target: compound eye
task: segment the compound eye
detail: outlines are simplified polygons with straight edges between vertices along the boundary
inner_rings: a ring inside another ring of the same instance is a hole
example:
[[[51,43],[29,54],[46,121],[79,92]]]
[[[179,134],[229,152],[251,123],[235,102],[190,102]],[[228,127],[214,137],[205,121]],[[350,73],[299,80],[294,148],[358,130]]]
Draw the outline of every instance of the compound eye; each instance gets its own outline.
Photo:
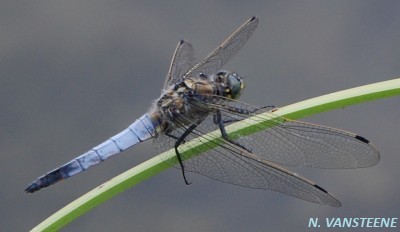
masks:
[[[238,74],[231,74],[227,76],[228,82],[228,87],[230,91],[229,90],[232,99],[238,98],[241,92],[242,87],[242,83],[241,79],[236,75]]]

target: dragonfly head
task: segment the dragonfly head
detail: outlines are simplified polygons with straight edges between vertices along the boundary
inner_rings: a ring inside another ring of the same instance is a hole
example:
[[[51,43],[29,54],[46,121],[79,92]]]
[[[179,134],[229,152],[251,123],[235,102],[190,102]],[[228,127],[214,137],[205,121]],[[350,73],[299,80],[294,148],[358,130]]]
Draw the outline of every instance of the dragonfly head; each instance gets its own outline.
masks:
[[[233,99],[237,99],[240,95],[244,87],[243,79],[236,73],[223,70],[220,70],[215,74],[214,81],[218,85],[220,89],[220,93],[221,93],[226,97]]]

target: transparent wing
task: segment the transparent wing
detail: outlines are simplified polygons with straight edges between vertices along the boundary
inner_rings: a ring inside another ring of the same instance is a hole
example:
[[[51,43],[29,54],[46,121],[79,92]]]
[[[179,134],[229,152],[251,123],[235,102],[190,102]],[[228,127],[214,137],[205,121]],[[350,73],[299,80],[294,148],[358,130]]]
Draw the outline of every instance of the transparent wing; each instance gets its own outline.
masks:
[[[225,141],[220,138],[199,138],[198,136],[206,133],[201,126],[190,135],[205,144],[210,141],[215,141],[220,145],[214,144],[207,144],[213,148],[191,159],[184,161],[185,170],[203,175],[222,182],[251,188],[272,190],[287,194],[311,202],[338,207],[341,205],[339,201],[319,186],[309,180],[268,161],[260,159],[256,154],[250,153],[235,145],[230,143],[225,143],[219,144],[219,141]],[[170,142],[174,143],[174,140],[164,135],[159,138],[158,144],[167,144]],[[185,129],[183,127],[175,131],[176,135],[183,133]],[[212,125],[212,120],[210,116],[206,121],[208,125]]]
[[[246,22],[240,27],[219,46],[204,59],[199,62],[183,75],[186,76],[197,76],[202,73],[208,76],[215,73],[218,70],[230,60],[244,45],[251,36],[255,30],[258,24],[259,20],[258,18],[254,16]]]
[[[373,166],[378,163],[380,158],[379,151],[365,138],[357,134],[334,128],[298,121],[286,119],[276,116],[270,112],[266,112],[261,116],[256,116],[252,113],[248,114],[235,112],[239,109],[243,112],[248,112],[261,113],[262,111],[253,106],[233,100],[225,100],[223,105],[212,105],[212,107],[220,109],[224,121],[242,121],[242,123],[251,123],[257,125],[253,127],[259,132],[244,137],[245,132],[241,132],[231,135],[233,139],[250,150],[262,159],[281,164],[297,166],[306,166],[320,168],[356,168]]]
[[[165,89],[179,79],[182,78],[185,73],[192,67],[193,67],[195,61],[194,54],[194,50],[191,44],[183,40],[180,40],[177,46],[173,55],[168,73],[164,83],[163,89]]]
[[[226,183],[252,188],[261,189],[268,189],[276,191],[302,199],[308,201],[320,204],[338,207],[342,204],[326,191],[311,181],[277,165],[267,161],[259,159],[256,155],[247,152],[242,149],[238,148],[231,144],[223,146],[217,147],[203,154],[185,162],[185,166],[186,170],[204,175],[216,180]]]
[[[369,141],[359,135],[333,128],[297,121],[290,120],[278,117],[269,112],[264,112],[263,117],[255,114],[262,113],[262,109],[236,101],[230,100],[216,95],[213,101],[199,103],[196,98],[189,100],[190,107],[198,107],[202,110],[210,110],[209,116],[203,121],[196,128],[185,140],[197,140],[210,147],[210,149],[191,159],[184,161],[185,170],[198,173],[223,182],[252,188],[269,189],[277,191],[316,203],[339,206],[339,202],[331,195],[314,183],[273,163],[301,166],[308,166],[322,168],[355,168],[373,166],[379,161],[379,153]],[[229,129],[229,125],[236,122],[255,124],[252,129],[259,132],[251,134],[246,130],[242,130],[229,134],[229,138],[241,145],[244,149],[226,141],[217,133],[217,137],[211,137],[206,133],[219,129],[214,118],[216,110],[220,111],[226,129]],[[154,142],[160,152],[174,147],[176,140],[162,134]],[[188,126],[183,126],[171,132],[174,137],[179,138],[186,130]],[[200,137],[205,135],[209,137]]]

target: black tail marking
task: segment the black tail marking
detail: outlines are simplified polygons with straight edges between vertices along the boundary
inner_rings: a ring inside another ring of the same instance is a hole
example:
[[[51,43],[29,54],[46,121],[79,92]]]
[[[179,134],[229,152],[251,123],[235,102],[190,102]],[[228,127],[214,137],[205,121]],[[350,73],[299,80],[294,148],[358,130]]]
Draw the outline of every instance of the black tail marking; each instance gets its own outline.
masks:
[[[362,142],[365,142],[363,143],[369,144],[369,140],[368,140],[365,138],[361,136],[357,135],[354,137]]]

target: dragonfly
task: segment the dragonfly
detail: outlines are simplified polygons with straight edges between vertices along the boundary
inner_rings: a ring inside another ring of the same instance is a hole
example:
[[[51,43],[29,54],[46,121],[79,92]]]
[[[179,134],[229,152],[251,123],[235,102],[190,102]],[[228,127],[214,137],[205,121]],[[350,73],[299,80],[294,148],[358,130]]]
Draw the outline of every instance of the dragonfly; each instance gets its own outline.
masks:
[[[186,172],[194,172],[222,182],[251,188],[277,191],[310,202],[336,207],[341,207],[340,201],[316,183],[289,170],[285,166],[305,166],[317,168],[327,168],[340,169],[369,167],[378,163],[380,158],[378,150],[365,138],[357,134],[325,126],[293,120],[274,115],[274,107],[257,107],[237,100],[244,89],[244,80],[238,73],[220,69],[240,50],[253,34],[259,23],[258,17],[251,17],[203,60],[195,60],[193,45],[181,39],[176,47],[163,87],[160,97],[156,99],[148,111],[124,130],[67,163],[38,178],[25,189],[27,193],[32,193],[75,175],[141,142],[152,139],[155,147],[160,153],[173,148],[176,157],[174,165],[180,169],[185,183],[190,184],[186,176]],[[238,122],[255,123],[256,133],[243,135],[227,133],[226,127]],[[182,154],[182,145],[190,146],[188,142],[193,140],[205,145],[207,149],[192,146],[188,148],[199,151],[200,155],[187,159]],[[268,121],[258,115],[266,112],[272,115]],[[209,134],[213,131],[219,132]]]

